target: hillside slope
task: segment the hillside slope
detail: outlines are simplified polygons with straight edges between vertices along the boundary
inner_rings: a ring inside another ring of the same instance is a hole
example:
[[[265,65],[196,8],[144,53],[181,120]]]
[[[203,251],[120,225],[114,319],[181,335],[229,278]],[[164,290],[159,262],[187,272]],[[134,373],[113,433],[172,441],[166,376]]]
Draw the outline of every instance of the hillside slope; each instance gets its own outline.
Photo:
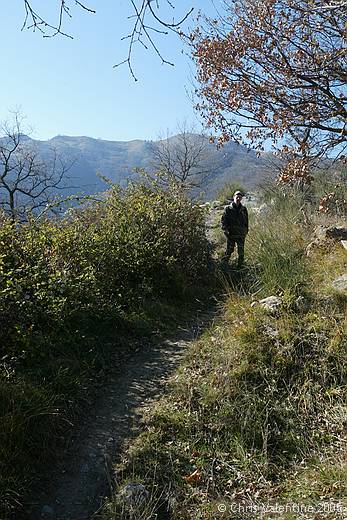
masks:
[[[241,270],[222,264],[220,276],[226,294],[221,306],[223,314],[190,348],[182,364],[170,382],[169,390],[146,415],[142,433],[124,454],[123,462],[115,468],[117,487],[113,498],[104,509],[103,520],[130,519],[210,520],[247,518],[290,520],[298,519],[313,520],[346,518],[346,386],[346,292],[336,290],[332,281],[346,271],[346,252],[339,241],[327,238],[308,253],[316,225],[324,223],[312,208],[307,221],[298,216],[298,198],[278,196],[274,204],[267,207],[267,214],[251,220],[251,232],[247,240],[247,266]],[[217,227],[217,255],[222,256],[225,240]],[[263,297],[278,301],[277,307],[266,306]],[[341,227],[340,215],[336,215],[328,224]]]
[[[97,176],[97,172],[114,182],[124,186],[128,179],[137,178],[133,168],[141,168],[150,169],[152,161],[152,148],[155,142],[140,140],[126,141],[109,141],[87,137],[58,136],[46,141],[39,141],[26,137],[27,142],[36,147],[40,155],[47,157],[54,148],[65,161],[73,163],[68,175],[66,194],[75,193],[80,191],[91,194],[105,189],[105,182]],[[248,186],[253,187],[259,182],[267,168],[267,159],[263,157],[257,157],[254,151],[248,151],[245,147],[232,143],[227,143],[223,149],[218,149],[206,139],[206,158],[204,162],[204,169],[209,171],[210,173],[202,188],[208,199],[215,198],[218,189],[228,181],[238,181]],[[177,136],[172,136],[169,141],[174,143]]]

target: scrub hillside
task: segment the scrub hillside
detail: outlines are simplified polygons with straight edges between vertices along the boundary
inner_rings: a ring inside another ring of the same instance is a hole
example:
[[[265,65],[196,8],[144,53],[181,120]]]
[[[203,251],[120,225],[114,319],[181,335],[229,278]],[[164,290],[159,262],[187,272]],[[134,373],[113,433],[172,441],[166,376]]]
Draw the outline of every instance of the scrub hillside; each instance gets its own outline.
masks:
[[[318,180],[310,190],[272,187],[252,210],[250,232],[246,242],[246,267],[241,270],[221,263],[220,276],[225,298],[220,301],[221,316],[188,351],[183,363],[170,381],[167,393],[144,418],[143,432],[125,454],[123,462],[115,467],[117,487],[114,497],[105,507],[104,520],[127,518],[215,519],[220,518],[279,518],[283,520],[298,518],[344,518],[346,511],[346,318],[346,286],[340,282],[345,279],[347,252],[340,239],[346,235],[346,192],[340,183],[340,195],[326,207]],[[217,224],[221,217],[217,213],[214,238],[218,258],[223,256],[225,239]],[[325,192],[332,188],[326,179]]]

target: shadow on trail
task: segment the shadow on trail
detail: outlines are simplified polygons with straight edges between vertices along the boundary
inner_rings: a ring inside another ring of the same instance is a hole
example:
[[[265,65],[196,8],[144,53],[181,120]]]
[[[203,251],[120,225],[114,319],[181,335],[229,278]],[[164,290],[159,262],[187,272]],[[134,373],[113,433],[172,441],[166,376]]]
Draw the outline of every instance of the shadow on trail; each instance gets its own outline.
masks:
[[[181,360],[189,343],[197,339],[206,328],[211,325],[217,311],[213,309],[207,313],[198,315],[193,322],[178,328],[175,334],[154,346],[141,348],[118,368],[114,368],[112,376],[102,389],[96,402],[84,418],[67,451],[46,476],[35,496],[25,506],[26,513],[18,516],[18,520],[35,520],[46,518],[53,520],[91,520],[114,487],[112,465],[119,460],[123,444],[140,432],[140,421],[144,412],[164,391],[167,380]]]

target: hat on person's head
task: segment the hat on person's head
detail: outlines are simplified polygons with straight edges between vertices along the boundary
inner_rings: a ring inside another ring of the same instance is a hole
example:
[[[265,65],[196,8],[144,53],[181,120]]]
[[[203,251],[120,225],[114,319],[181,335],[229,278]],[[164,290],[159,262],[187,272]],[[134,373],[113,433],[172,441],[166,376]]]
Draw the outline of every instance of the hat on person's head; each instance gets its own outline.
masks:
[[[236,192],[235,190],[234,197],[235,197],[239,195],[242,197],[245,195],[240,191],[238,189]]]

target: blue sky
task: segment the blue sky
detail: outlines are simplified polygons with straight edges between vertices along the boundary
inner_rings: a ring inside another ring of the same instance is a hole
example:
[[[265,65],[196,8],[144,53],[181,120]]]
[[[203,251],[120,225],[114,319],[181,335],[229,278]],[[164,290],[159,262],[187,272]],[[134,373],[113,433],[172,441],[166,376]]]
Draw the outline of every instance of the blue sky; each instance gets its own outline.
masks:
[[[139,81],[134,82],[126,65],[114,69],[113,65],[127,57],[128,42],[120,40],[130,32],[131,22],[127,18],[131,13],[131,0],[86,0],[86,4],[98,12],[94,15],[83,11],[71,1],[71,19],[66,18],[64,29],[75,38],[71,39],[60,36],[46,38],[27,29],[21,30],[25,15],[24,1],[7,2],[0,19],[1,66],[0,99],[0,120],[8,119],[8,111],[19,108],[32,128],[32,136],[38,139],[49,139],[56,135],[82,135],[111,140],[154,139],[168,130],[174,130],[179,121],[197,122],[188,93],[192,88],[192,77],[194,70],[188,58],[181,52],[182,45],[177,36],[172,34],[167,37],[156,35],[157,44],[164,58],[175,63],[174,67],[163,65],[153,51],[147,51],[138,45],[134,51],[133,66]],[[196,14],[199,9],[213,13],[212,0],[177,0],[174,13],[177,18],[193,5]],[[59,0],[32,0],[33,7],[52,21],[57,19]],[[165,0],[160,4],[165,7]]]

